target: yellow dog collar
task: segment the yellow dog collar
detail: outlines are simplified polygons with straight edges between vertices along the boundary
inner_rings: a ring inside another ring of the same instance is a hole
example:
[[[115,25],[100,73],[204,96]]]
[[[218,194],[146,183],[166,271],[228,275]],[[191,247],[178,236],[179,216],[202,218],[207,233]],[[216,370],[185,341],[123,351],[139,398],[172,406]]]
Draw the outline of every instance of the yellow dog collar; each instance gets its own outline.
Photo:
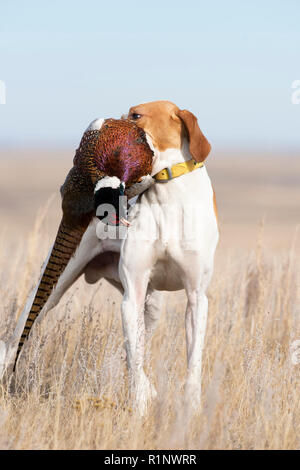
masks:
[[[195,160],[192,159],[185,162],[180,163],[173,166],[171,168],[169,167],[162,170],[155,175],[154,178],[157,182],[166,182],[172,179],[193,171],[204,166],[204,163],[202,162],[197,163]]]

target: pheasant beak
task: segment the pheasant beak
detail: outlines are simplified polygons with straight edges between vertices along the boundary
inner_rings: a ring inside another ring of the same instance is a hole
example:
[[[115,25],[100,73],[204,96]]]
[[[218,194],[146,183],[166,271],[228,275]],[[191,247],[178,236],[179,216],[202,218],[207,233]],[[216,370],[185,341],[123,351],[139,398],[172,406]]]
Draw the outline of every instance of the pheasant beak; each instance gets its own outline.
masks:
[[[129,227],[131,224],[128,220],[122,217],[121,216],[119,223],[120,221],[120,224],[126,227]]]

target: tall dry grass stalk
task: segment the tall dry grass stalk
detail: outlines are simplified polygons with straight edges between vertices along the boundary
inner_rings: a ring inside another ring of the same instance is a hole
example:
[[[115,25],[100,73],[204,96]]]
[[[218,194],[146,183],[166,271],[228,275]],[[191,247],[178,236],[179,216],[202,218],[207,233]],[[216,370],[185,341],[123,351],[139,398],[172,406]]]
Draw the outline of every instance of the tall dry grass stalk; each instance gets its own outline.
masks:
[[[87,286],[82,279],[68,292],[60,304],[34,329],[24,351],[16,379],[0,387],[0,449],[164,449],[171,448],[202,449],[299,449],[300,418],[299,413],[300,365],[293,365],[290,354],[290,343],[300,337],[299,310],[299,272],[292,249],[284,255],[274,255],[265,249],[261,230],[256,252],[245,253],[243,258],[230,257],[220,265],[216,264],[214,277],[209,290],[209,314],[203,365],[203,397],[201,410],[187,421],[182,415],[183,389],[186,367],[184,322],[185,298],[182,293],[167,294],[160,324],[147,350],[146,361],[147,373],[157,387],[158,397],[144,418],[139,417],[129,400],[120,313],[120,295],[104,281],[94,286]],[[1,242],[1,336],[10,334],[25,299],[38,277],[40,267],[50,245],[44,223],[44,215],[40,214],[33,232],[27,241],[21,243],[18,252],[7,252],[4,236]]]

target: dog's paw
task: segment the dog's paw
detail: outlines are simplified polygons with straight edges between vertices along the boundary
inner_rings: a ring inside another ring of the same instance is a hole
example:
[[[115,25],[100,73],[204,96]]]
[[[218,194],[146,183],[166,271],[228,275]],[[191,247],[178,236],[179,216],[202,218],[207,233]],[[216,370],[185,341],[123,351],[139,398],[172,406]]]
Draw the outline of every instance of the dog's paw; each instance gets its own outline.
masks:
[[[141,376],[138,384],[135,391],[135,397],[136,407],[138,411],[141,416],[145,416],[152,401],[157,397],[157,393],[155,388],[153,384],[151,384],[149,380],[144,373]]]

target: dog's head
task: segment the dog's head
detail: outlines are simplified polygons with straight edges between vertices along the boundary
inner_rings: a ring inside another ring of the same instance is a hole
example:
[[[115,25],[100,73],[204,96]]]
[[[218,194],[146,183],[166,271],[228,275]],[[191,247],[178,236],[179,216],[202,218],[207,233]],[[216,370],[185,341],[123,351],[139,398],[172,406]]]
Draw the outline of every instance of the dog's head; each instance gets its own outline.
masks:
[[[161,152],[170,149],[181,149],[185,138],[189,143],[189,151],[193,159],[198,162],[203,162],[209,154],[211,147],[208,141],[201,131],[198,124],[197,119],[190,111],[179,109],[174,103],[167,101],[156,101],[137,105],[130,108],[128,114],[123,117],[133,121],[149,135],[156,151]]]

